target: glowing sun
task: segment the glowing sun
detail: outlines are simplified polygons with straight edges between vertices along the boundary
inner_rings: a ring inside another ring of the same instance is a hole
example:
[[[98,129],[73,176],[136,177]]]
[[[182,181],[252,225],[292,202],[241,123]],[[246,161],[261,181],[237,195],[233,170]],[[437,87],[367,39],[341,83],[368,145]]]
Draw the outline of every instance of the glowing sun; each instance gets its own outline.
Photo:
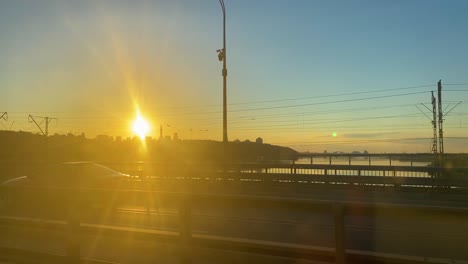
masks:
[[[135,120],[134,120],[132,128],[134,133],[138,135],[143,141],[150,130],[150,126],[148,122],[143,118],[139,112],[138,112]]]

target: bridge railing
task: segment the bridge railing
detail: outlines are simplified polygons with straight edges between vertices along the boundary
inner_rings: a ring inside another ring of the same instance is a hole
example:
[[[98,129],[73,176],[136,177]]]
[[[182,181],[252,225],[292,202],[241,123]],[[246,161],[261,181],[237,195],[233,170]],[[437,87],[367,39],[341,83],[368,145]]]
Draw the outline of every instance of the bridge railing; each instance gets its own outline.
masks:
[[[191,263],[192,257],[191,253],[194,248],[199,247],[222,249],[287,257],[305,258],[327,262],[346,263],[427,263],[425,257],[409,257],[371,252],[360,252],[346,249],[346,230],[345,219],[349,216],[359,216],[374,217],[377,211],[380,216],[391,216],[408,217],[418,213],[430,215],[435,214],[444,214],[467,217],[468,209],[463,208],[363,203],[346,203],[333,201],[260,197],[206,194],[159,192],[148,190],[129,190],[58,188],[16,187],[7,190],[10,194],[14,193],[16,203],[33,207],[56,204],[58,209],[65,213],[64,221],[38,221],[34,219],[15,217],[0,217],[0,224],[17,225],[35,225],[47,229],[56,229],[59,225],[68,232],[67,249],[67,256],[58,259],[70,263],[81,263],[80,246],[78,237],[84,233],[111,233],[115,235],[124,235],[131,233],[136,236],[140,235],[146,239],[155,240],[160,239],[178,245],[181,253],[180,263]],[[193,208],[200,205],[207,206],[221,205],[242,208],[246,206],[262,209],[269,208],[328,214],[332,216],[334,229],[334,248],[328,248],[245,239],[237,239],[217,236],[201,235],[193,232],[192,227]],[[166,200],[171,202],[177,209],[179,217],[179,232],[160,232],[138,229],[124,229],[96,224],[83,223],[80,218],[82,211],[87,209],[90,201],[112,206],[120,201],[138,200],[144,203],[150,200]],[[4,252],[9,253],[18,249],[0,249]]]
[[[161,180],[165,181],[178,180],[215,180],[233,182],[259,182],[263,184],[280,183],[323,184],[331,184],[364,186],[407,187],[428,188],[441,187],[445,189],[453,187],[459,190],[468,188],[468,168],[447,168],[430,166],[360,165],[354,165],[304,164],[296,164],[264,162],[248,163],[207,164],[161,163],[111,163],[105,164],[115,169],[121,170],[147,180]]]
[[[183,162],[173,163],[167,162],[163,163],[155,162],[116,162],[112,163],[101,163],[116,170],[131,174],[145,180],[145,184],[154,181],[161,185],[179,182],[183,184],[194,182],[201,184],[208,182],[227,183],[260,183],[264,185],[295,184],[302,188],[314,187],[318,186],[330,188],[339,187],[378,188],[414,189],[419,190],[435,188],[439,190],[454,192],[466,192],[468,188],[468,168],[448,168],[429,166],[363,165],[323,164],[300,164],[275,162],[231,163],[220,164],[216,163],[187,163]],[[15,175],[6,174],[10,178],[14,176],[31,175],[34,170],[27,171],[24,164],[18,164],[8,170],[15,171]],[[32,163],[32,168],[44,166],[44,164]],[[18,168],[22,168],[20,172],[16,172]],[[5,177],[1,180],[9,179]]]

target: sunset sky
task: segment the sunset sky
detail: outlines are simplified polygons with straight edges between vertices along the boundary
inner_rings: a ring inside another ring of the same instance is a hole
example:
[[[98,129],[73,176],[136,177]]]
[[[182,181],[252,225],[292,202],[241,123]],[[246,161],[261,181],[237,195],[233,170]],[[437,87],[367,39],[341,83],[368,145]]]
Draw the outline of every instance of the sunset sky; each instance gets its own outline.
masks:
[[[432,114],[423,104],[430,108],[431,90],[437,90],[437,80],[443,79],[443,106],[446,112],[455,107],[445,118],[446,152],[468,152],[468,1],[414,0],[375,1],[371,0],[335,1],[225,0],[227,16],[228,116],[229,140],[254,140],[259,136],[267,143],[289,146],[297,150],[310,152],[365,150],[372,152],[429,152],[432,134],[431,122]],[[218,61],[216,50],[222,47],[222,13],[218,0],[110,1],[25,1],[0,2],[0,115],[7,111],[10,119],[0,122],[0,129],[6,129],[39,132],[36,126],[28,121],[28,115],[56,117],[58,121],[50,124],[50,133],[84,133],[89,137],[104,134],[115,136],[134,136],[131,124],[138,108],[151,125],[150,135],[157,138],[161,124],[167,136],[177,132],[180,139],[205,139],[222,140],[222,63]]]

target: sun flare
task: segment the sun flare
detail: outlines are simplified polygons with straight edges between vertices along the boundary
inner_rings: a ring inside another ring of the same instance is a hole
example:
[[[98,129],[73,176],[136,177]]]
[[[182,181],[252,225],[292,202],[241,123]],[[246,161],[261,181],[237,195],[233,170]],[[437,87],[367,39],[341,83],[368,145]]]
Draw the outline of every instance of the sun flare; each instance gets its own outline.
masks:
[[[150,130],[150,126],[148,122],[143,118],[139,112],[138,112],[135,120],[134,120],[132,128],[134,133],[138,135],[143,141]]]

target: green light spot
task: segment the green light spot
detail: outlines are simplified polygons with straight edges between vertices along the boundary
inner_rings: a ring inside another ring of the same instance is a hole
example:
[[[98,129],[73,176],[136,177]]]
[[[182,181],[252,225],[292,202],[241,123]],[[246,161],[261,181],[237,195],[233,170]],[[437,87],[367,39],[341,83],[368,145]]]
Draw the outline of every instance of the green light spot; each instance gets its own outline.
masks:
[[[333,132],[332,135],[333,137],[337,137],[337,133],[335,132]]]

